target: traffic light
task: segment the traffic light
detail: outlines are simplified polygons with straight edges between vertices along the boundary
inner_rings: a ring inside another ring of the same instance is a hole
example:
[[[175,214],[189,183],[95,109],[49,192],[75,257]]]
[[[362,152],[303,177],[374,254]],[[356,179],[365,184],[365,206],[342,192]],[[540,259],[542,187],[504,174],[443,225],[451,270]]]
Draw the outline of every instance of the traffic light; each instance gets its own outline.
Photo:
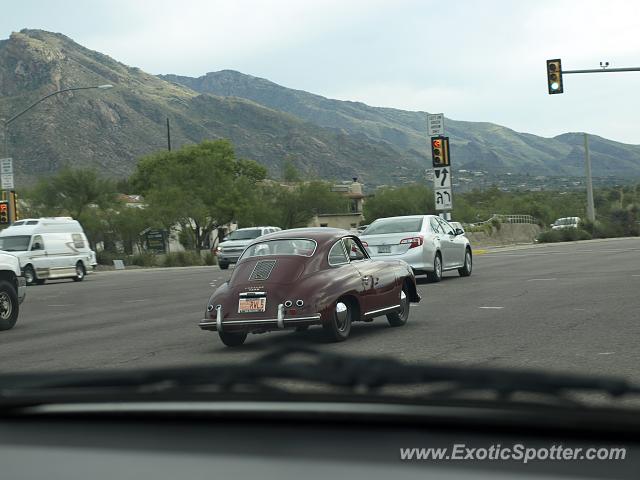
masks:
[[[1,224],[5,225],[10,223],[9,221],[8,202],[7,200],[3,200],[1,201],[0,202],[0,224]]]
[[[560,59],[554,59],[552,60],[547,60],[547,68],[548,90],[548,94],[556,94],[563,93],[562,71]]]
[[[432,163],[434,168],[441,167],[450,166],[449,149],[449,138],[440,136],[440,137],[431,137]]]

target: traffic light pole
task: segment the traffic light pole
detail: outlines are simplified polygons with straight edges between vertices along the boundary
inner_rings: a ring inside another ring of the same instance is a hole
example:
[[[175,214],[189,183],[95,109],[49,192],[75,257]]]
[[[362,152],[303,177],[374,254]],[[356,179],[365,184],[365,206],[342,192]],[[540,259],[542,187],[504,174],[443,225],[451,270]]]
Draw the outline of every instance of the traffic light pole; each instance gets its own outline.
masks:
[[[595,211],[593,193],[592,179],[591,166],[591,162],[588,143],[588,134],[584,132],[585,163],[586,176],[587,198],[587,217],[591,222],[595,222]]]
[[[565,74],[570,74],[593,73],[606,73],[621,72],[640,71],[640,67],[628,67],[626,68],[607,68],[593,69],[571,70],[563,70],[560,72],[564,75]]]

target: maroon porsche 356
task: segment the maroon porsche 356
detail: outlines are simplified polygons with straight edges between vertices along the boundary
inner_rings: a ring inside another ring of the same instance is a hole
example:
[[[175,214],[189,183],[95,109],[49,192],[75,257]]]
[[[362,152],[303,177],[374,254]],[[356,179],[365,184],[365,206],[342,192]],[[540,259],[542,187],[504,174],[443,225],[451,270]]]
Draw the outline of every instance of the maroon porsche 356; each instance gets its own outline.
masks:
[[[312,325],[321,325],[332,340],[341,341],[348,337],[353,321],[369,321],[376,317],[385,315],[391,326],[403,326],[408,319],[410,302],[419,302],[414,275],[409,265],[403,261],[378,261],[370,259],[360,240],[345,230],[326,228],[306,228],[282,231],[260,237],[247,247],[239,259],[230,280],[218,288],[209,300],[205,317],[199,324],[201,329],[217,331],[223,343],[228,346],[238,346],[244,343],[248,334],[291,328],[302,330]]]

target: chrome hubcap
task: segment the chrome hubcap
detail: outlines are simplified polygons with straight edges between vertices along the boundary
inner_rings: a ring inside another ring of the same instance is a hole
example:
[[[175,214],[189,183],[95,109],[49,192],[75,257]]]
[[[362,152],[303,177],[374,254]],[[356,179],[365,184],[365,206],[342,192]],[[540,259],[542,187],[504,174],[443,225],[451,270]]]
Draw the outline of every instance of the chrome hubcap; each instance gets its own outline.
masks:
[[[82,266],[78,265],[76,267],[76,273],[78,278],[83,278],[84,274],[84,272]]]
[[[399,311],[400,316],[404,316],[408,306],[409,302],[409,300],[404,291],[403,289],[400,294],[400,302],[401,308],[400,313]]]
[[[28,283],[32,283],[34,279],[34,276],[31,270],[27,270],[25,273],[25,281]]]
[[[339,331],[344,331],[347,325],[348,315],[348,307],[342,302],[338,302],[336,305],[336,326]]]
[[[468,252],[467,251],[465,259],[466,267],[468,271],[471,271],[472,265],[471,254]]]
[[[12,313],[12,302],[9,296],[5,291],[0,294],[0,319],[6,320],[10,318]]]
[[[441,275],[441,262],[440,257],[436,257],[436,261],[435,270],[437,276],[440,277]]]

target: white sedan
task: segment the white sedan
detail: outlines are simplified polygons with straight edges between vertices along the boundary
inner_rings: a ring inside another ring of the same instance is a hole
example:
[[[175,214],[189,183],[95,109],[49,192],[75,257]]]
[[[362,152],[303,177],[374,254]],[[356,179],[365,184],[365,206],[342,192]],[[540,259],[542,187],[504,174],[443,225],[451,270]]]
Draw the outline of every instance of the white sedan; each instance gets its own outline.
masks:
[[[413,269],[416,275],[425,273],[433,282],[439,282],[444,271],[457,269],[461,276],[470,276],[472,271],[472,251],[469,241],[462,230],[454,227],[445,220],[435,215],[420,215],[383,218],[373,221],[360,236],[361,240],[372,258],[393,260],[401,259],[407,262]]]

